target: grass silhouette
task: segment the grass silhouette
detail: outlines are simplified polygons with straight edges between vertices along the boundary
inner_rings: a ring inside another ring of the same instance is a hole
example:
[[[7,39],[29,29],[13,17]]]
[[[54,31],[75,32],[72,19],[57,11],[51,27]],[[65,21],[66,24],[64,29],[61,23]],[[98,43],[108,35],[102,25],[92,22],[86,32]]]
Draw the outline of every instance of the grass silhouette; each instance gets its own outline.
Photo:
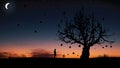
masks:
[[[19,65],[17,64],[24,65],[22,64],[27,65],[44,65],[42,64],[46,65],[44,64],[49,65],[78,65],[87,64],[85,65],[90,64],[94,64],[92,65],[97,64],[108,64],[109,65],[120,64],[120,57],[100,57],[96,58],[91,58],[87,60],[82,60],[78,58],[12,58],[4,59],[0,59],[0,63],[1,65],[4,64],[8,65],[6,64],[13,65]]]

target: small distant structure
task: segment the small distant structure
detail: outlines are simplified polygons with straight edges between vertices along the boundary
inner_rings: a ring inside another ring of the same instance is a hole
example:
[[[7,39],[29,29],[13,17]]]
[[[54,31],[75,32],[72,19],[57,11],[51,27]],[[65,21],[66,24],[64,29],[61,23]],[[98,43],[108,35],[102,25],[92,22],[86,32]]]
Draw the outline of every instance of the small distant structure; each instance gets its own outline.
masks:
[[[65,54],[63,54],[63,58],[65,58]]]
[[[109,56],[106,54],[104,54],[103,57],[106,58]]]

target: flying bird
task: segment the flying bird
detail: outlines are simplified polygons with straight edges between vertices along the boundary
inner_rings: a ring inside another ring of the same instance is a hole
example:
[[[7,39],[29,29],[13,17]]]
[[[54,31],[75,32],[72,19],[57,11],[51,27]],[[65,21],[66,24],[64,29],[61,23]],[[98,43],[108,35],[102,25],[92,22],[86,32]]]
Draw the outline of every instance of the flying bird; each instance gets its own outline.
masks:
[[[104,20],[104,18],[101,19]]]
[[[74,54],[75,54],[75,52],[71,53]]]
[[[63,11],[63,15],[66,15],[66,13],[67,12]]]
[[[40,21],[40,23],[43,23],[43,21]]]
[[[18,24],[15,25],[18,27],[23,28],[23,25],[22,25],[18,23]]]
[[[71,46],[68,47],[71,48]]]
[[[81,45],[78,45],[78,47],[81,47]]]
[[[104,46],[107,47],[108,47],[108,45]]]
[[[17,26],[20,26],[20,24],[17,24]]]
[[[25,9],[27,6],[26,4],[23,5]]]
[[[112,46],[109,47],[112,48]]]
[[[34,30],[34,33],[38,33],[38,31],[36,30]]]
[[[63,46],[63,44],[60,44],[60,46]]]

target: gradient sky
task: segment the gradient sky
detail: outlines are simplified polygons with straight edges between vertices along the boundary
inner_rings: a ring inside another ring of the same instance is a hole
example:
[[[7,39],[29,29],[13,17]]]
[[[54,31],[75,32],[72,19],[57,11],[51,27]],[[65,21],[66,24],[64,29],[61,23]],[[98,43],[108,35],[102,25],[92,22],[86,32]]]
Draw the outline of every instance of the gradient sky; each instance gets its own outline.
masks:
[[[99,45],[91,47],[90,53],[90,57],[95,57],[102,56],[105,54],[109,56],[111,56],[120,57],[120,12],[120,5],[118,1],[116,0],[105,1],[103,0],[0,0],[0,54],[9,53],[13,56],[21,55],[21,56],[25,55],[29,57],[37,53],[45,56],[49,56],[53,55],[53,51],[55,47],[57,50],[57,55],[58,53],[60,58],[64,54],[69,58],[79,58],[80,54],[81,56],[82,46],[79,49],[78,44],[76,44],[71,48],[69,48],[70,44],[66,44],[58,40],[57,33],[57,24],[60,23],[61,20],[64,19],[63,14],[65,12],[68,19],[72,19],[76,13],[80,8],[84,6],[86,11],[86,14],[89,14],[94,11],[96,18],[101,19],[104,17],[104,19],[105,19],[103,23],[106,28],[109,28],[109,33],[113,35],[108,39],[115,41],[112,48],[109,47],[105,48],[100,47]],[[8,2],[12,3],[7,7],[10,9],[6,10],[4,6],[7,2]],[[63,43],[63,46],[60,46],[61,43]],[[71,54],[74,52],[75,52],[75,54]],[[105,45],[107,44],[102,44]]]

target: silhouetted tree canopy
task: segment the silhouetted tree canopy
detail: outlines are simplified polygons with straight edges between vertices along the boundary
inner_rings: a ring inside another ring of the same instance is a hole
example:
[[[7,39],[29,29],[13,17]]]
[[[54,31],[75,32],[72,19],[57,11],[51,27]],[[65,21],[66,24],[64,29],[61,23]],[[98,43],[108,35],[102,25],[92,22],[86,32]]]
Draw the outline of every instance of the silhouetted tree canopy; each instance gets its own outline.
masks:
[[[113,43],[112,42],[112,41],[107,40],[107,37],[108,35],[106,30],[103,26],[100,21],[95,18],[94,14],[90,14],[92,15],[90,16],[85,15],[84,11],[85,12],[83,8],[82,8],[79,13],[78,13],[73,17],[73,21],[65,21],[64,25],[62,24],[58,24],[58,34],[59,34],[58,36],[60,40],[66,43],[74,44],[76,43],[83,46],[83,49],[81,57],[81,58],[85,59],[84,58],[86,59],[89,58],[89,53],[90,47],[95,45],[96,44],[101,44],[105,42]],[[101,19],[101,20],[105,20],[103,19],[105,18]],[[79,45],[78,47],[80,47]]]

